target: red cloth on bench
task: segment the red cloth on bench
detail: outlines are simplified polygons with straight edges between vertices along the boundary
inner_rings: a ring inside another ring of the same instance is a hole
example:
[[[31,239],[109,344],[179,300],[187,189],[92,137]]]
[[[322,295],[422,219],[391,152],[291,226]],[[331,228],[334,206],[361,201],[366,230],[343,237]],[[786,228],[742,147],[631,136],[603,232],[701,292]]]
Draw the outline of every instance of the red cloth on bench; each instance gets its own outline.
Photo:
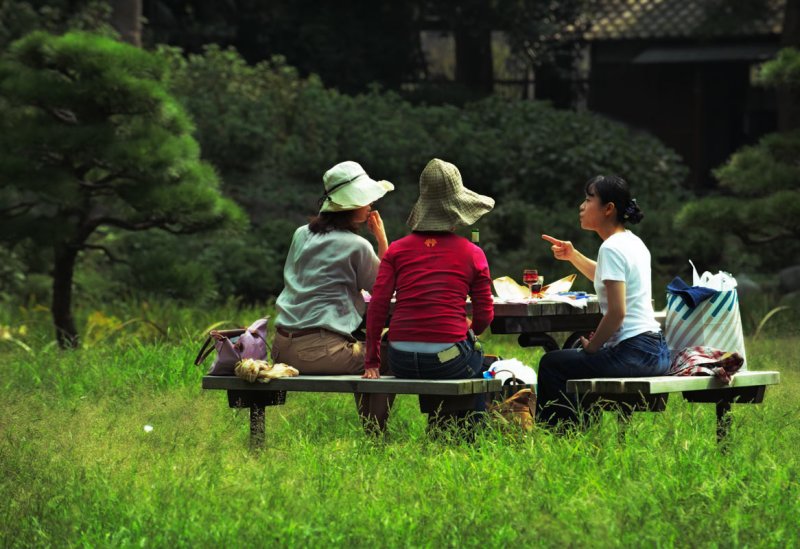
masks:
[[[741,368],[744,362],[743,356],[736,352],[728,352],[710,347],[697,346],[685,348],[673,358],[667,375],[685,376],[700,375],[709,375],[718,377],[727,384],[731,382],[731,376]]]

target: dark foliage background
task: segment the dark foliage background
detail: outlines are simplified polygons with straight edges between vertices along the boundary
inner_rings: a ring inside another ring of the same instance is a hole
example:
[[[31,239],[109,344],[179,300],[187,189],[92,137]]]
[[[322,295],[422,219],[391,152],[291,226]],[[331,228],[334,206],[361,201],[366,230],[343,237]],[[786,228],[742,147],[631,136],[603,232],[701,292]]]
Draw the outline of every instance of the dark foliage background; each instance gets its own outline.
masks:
[[[673,224],[676,213],[696,200],[682,185],[686,172],[677,155],[652,137],[592,114],[556,109],[549,103],[488,97],[456,106],[427,101],[419,95],[411,102],[389,88],[418,69],[417,48],[410,29],[385,22],[409,20],[409,4],[349,2],[347,11],[360,13],[331,28],[322,22],[340,17],[325,7],[315,10],[312,2],[269,4],[250,13],[233,0],[217,3],[145,2],[147,48],[169,65],[168,89],[192,117],[203,158],[216,168],[224,194],[239,203],[250,221],[231,231],[178,237],[159,231],[131,234],[110,230],[102,235],[102,244],[125,262],[113,264],[96,251],[81,252],[76,278],[77,299],[100,300],[126,295],[168,297],[199,303],[232,298],[250,302],[266,301],[280,292],[282,265],[294,228],[315,213],[324,170],[346,158],[360,162],[372,176],[391,180],[398,188],[379,204],[391,240],[406,234],[405,219],[417,194],[417,176],[428,160],[437,156],[459,166],[467,186],[497,199],[497,208],[478,223],[494,276],[508,275],[520,278],[522,268],[536,267],[552,281],[571,272],[569,265],[554,261],[539,235],[544,232],[570,240],[591,256],[599,244],[597,237],[578,229],[577,210],[585,180],[599,173],[617,173],[628,179],[647,216],[636,228],[653,252],[656,287],[676,274],[686,275],[689,257],[702,269],[779,269],[785,261],[773,246],[763,258],[735,234],[723,238],[706,223],[681,220],[680,227]],[[0,49],[35,28],[57,33],[74,27],[114,36],[107,3],[96,1],[4,1],[0,5]],[[0,297],[47,302],[50,260],[32,244],[22,240],[0,248]],[[277,42],[286,45],[288,56],[307,60],[297,69],[282,55],[259,61]],[[248,44],[241,29],[266,24],[272,31],[259,33],[268,42]],[[711,202],[692,208],[695,219],[711,219],[702,212]],[[156,42],[182,43],[185,48],[152,45]],[[442,3],[439,10],[461,10],[456,4]],[[579,8],[573,1],[564,15]],[[735,164],[718,174],[724,179]],[[340,49],[328,47],[331,42],[343,43]],[[396,50],[380,46],[394,41]],[[522,20],[519,29],[534,28]],[[225,44],[236,43],[242,53]]]

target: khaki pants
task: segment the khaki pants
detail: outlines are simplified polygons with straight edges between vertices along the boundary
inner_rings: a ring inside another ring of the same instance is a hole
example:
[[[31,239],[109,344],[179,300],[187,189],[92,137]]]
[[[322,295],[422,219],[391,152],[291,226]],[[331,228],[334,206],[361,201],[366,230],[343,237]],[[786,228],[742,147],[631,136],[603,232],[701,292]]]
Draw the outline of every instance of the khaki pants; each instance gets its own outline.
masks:
[[[321,329],[314,333],[288,337],[279,333],[275,334],[271,352],[273,361],[285,363],[298,369],[301,375],[355,375],[364,373],[365,348],[362,343],[350,337]],[[384,430],[395,395],[371,393],[367,394],[355,393],[357,408],[365,428],[369,430],[377,426],[380,430]],[[389,375],[388,369],[381,366],[381,374]]]

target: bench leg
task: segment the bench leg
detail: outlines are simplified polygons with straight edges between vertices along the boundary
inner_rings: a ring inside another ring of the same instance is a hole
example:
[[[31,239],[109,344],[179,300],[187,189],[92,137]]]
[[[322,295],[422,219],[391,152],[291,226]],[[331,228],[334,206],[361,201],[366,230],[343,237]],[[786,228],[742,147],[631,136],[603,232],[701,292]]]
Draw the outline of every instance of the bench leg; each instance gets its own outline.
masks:
[[[429,415],[427,431],[430,436],[436,438],[446,433],[457,433],[463,436],[468,440],[474,437],[474,429],[484,415],[476,411],[477,399],[486,399],[486,394],[470,394],[468,395],[449,396],[433,395],[419,395],[420,411]]]
[[[719,444],[723,442],[729,431],[731,423],[731,417],[730,415],[731,405],[730,401],[717,401],[716,406],[717,428],[716,426],[717,441]]]
[[[250,412],[250,443],[251,449],[261,449],[264,447],[265,437],[265,407],[256,403],[252,403],[249,408]]]
[[[227,390],[229,406],[234,409],[249,408],[250,436],[250,446],[254,449],[258,449],[263,448],[265,439],[265,407],[270,406],[281,405],[285,403],[286,395],[286,391],[267,392],[238,390]]]
[[[590,420],[602,410],[615,412],[619,425],[619,437],[620,441],[624,440],[625,429],[630,422],[634,411],[642,411],[661,412],[665,410],[669,394],[663,394],[648,395],[636,394],[594,393],[587,393],[582,396],[578,395],[579,401],[586,411],[586,417]]]
[[[713,389],[701,391],[683,393],[684,399],[690,402],[707,403],[714,403],[716,407],[717,424],[716,428],[717,440],[720,443],[724,441],[731,426],[730,412],[732,403],[760,403],[764,400],[765,386],[751,386],[746,387],[723,389]]]
[[[617,438],[620,443],[624,442],[627,428],[630,425],[633,414],[633,407],[626,404],[621,404],[617,409],[616,414],[618,426],[618,433]]]

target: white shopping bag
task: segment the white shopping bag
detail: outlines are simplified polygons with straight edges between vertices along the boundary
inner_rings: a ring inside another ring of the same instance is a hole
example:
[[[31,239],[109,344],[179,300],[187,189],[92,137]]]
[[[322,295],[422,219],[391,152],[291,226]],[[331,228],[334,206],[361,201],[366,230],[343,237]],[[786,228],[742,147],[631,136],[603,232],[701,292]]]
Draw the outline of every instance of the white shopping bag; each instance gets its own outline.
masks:
[[[747,366],[737,290],[732,289],[723,291],[718,291],[708,299],[703,301],[694,308],[690,308],[680,296],[668,293],[665,326],[665,337],[673,357],[687,347],[705,346],[731,352],[736,351],[746,360],[740,370],[746,370]]]
[[[537,375],[534,369],[524,364],[517,359],[504,359],[495,361],[489,369],[489,373],[493,378],[500,379],[504,384],[510,379],[515,378],[520,384],[537,385]]]
[[[693,286],[700,286],[720,291],[731,290],[737,287],[737,283],[735,279],[731,274],[724,271],[720,271],[716,274],[706,271],[701,275],[699,275],[693,262],[689,260],[693,270]]]

